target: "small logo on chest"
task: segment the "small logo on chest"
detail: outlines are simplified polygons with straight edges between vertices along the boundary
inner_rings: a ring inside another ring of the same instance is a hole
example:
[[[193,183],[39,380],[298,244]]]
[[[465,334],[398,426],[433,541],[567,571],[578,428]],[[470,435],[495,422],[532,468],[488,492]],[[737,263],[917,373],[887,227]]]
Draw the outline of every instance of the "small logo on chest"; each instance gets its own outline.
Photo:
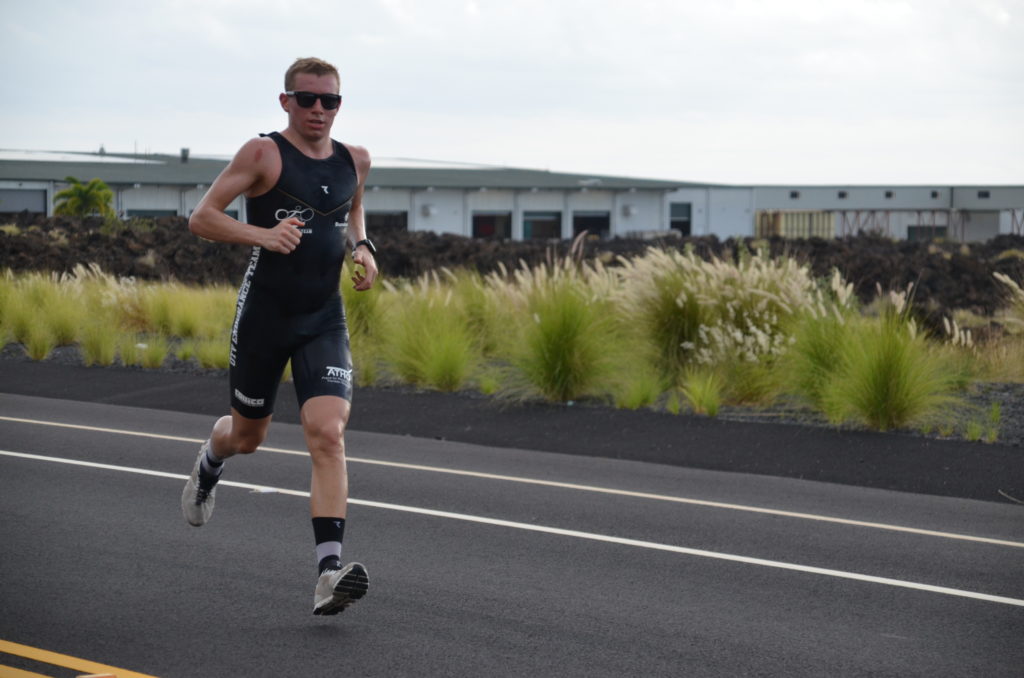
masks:
[[[329,187],[326,185],[321,185],[322,191],[323,189],[324,194],[329,194]]]

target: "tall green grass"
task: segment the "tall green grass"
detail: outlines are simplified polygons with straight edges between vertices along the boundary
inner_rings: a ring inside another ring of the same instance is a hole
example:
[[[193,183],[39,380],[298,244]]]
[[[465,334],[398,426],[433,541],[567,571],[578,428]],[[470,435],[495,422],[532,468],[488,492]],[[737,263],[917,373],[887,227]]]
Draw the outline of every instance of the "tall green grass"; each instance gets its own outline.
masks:
[[[610,303],[591,294],[585,285],[583,277],[567,272],[559,274],[550,274],[548,279],[537,281],[525,291],[525,314],[513,329],[517,336],[509,358],[528,389],[550,400],[565,402],[589,395],[600,395],[609,376],[613,374],[620,349]]]
[[[379,286],[363,291],[356,291],[351,283],[352,267],[351,259],[346,261],[340,284],[340,290],[343,301],[350,338],[350,348],[353,360],[355,381],[358,386],[372,386],[381,379],[379,365],[381,361],[381,343],[380,339],[382,320],[382,292]]]
[[[780,395],[797,394],[832,420],[885,429],[925,423],[974,377],[1024,379],[1024,333],[1007,334],[996,343],[980,345],[959,329],[942,342],[922,336],[909,319],[906,299],[883,295],[867,315],[854,306],[851,286],[834,273],[831,280],[815,280],[807,267],[788,259],[771,260],[759,254],[741,253],[735,258],[705,261],[688,252],[654,250],[607,265],[551,257],[541,265],[481,276],[475,272],[443,270],[412,281],[387,282],[368,292],[355,292],[346,277],[341,284],[359,386],[388,378],[442,391],[472,387],[506,397],[536,397],[562,402],[588,397],[609,400],[621,408],[659,407],[678,412],[684,399],[691,410],[714,413],[724,404],[767,404]],[[21,342],[33,357],[43,358],[59,343],[77,342],[86,364],[111,364],[119,353],[124,363],[160,366],[173,345],[182,359],[193,358],[205,367],[224,368],[228,362],[228,333],[234,312],[235,291],[226,287],[199,288],[173,283],[159,284],[116,278],[94,268],[79,267],[69,275],[0,274],[0,339]]]
[[[722,403],[722,397],[725,386],[720,375],[712,369],[703,368],[691,371],[685,375],[680,391],[695,413],[713,417],[717,415]]]
[[[79,346],[84,364],[88,366],[94,365],[105,366],[113,364],[117,352],[118,340],[118,333],[117,328],[99,319],[94,319],[85,323],[81,330]]]
[[[917,425],[939,417],[955,404],[956,381],[947,362],[931,349],[922,335],[917,332],[905,313],[889,312],[878,318],[866,318],[850,323],[840,358],[832,378],[823,386],[822,409],[832,422],[855,421],[880,431]]]
[[[790,259],[773,260],[762,254],[739,253],[737,262],[719,259],[702,260],[691,250],[684,252],[650,249],[642,256],[626,261],[618,270],[621,281],[616,299],[623,314],[643,339],[637,345],[648,352],[653,363],[669,381],[679,385],[692,368],[741,363],[769,365],[786,352],[790,339],[785,330],[793,317],[807,307],[823,312],[840,302],[824,293],[807,268]],[[733,370],[733,378],[757,380],[733,390],[742,397],[760,399],[772,390],[763,380],[764,373],[762,369]]]
[[[478,363],[478,354],[468,326],[452,303],[451,292],[443,288],[436,276],[428,275],[413,283],[392,290],[393,301],[388,307],[387,330],[381,345],[382,357],[396,376],[406,382],[445,391],[459,390],[469,380]]]

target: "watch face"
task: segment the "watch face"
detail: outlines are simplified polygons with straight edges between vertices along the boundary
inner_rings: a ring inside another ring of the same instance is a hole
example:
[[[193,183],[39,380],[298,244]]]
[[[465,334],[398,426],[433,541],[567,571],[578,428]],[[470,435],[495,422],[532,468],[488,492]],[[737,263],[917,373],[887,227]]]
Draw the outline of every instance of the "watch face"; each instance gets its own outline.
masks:
[[[365,245],[372,254],[376,254],[376,249],[374,245],[370,239],[365,239],[356,243],[355,248],[357,248],[361,245]]]

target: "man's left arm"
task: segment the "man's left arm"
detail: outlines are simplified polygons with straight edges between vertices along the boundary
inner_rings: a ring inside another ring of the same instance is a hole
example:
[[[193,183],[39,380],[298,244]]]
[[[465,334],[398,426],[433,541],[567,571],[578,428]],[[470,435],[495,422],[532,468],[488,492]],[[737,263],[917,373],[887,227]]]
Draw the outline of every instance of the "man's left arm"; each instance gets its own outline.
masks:
[[[350,243],[354,246],[353,253],[353,263],[362,267],[363,271],[356,269],[352,278],[355,290],[360,291],[370,290],[379,274],[373,252],[365,245],[356,245],[367,238],[363,205],[363,197],[366,178],[369,172],[371,162],[369,154],[364,148],[356,146],[348,146],[356,167],[358,183],[349,214],[348,229],[348,236]]]

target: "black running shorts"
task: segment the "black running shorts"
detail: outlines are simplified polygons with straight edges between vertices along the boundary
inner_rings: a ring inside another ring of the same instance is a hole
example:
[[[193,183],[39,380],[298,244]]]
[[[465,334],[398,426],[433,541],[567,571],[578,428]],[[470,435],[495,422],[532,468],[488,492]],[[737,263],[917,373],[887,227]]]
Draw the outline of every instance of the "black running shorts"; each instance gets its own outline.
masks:
[[[292,363],[292,376],[300,409],[309,398],[328,395],[352,400],[353,382],[352,363],[348,333],[340,297],[336,297],[322,308],[314,312],[292,315],[286,314],[274,298],[261,300],[258,294],[240,295],[231,339],[230,372],[231,406],[246,418],[262,418],[272,414],[278,387],[289,358]]]

